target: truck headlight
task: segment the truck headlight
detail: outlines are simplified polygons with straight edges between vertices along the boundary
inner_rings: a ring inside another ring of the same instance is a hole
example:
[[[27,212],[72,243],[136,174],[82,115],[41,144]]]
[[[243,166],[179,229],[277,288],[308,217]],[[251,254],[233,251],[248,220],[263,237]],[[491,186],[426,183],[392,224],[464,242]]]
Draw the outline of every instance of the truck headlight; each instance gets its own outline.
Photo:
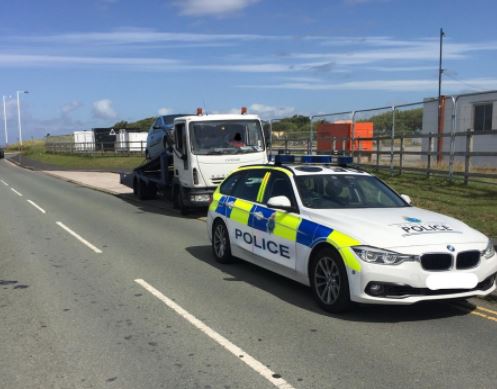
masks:
[[[387,265],[397,265],[403,262],[411,261],[416,261],[420,258],[416,255],[402,254],[387,250],[368,246],[356,246],[352,248],[359,258],[364,261],[370,263],[380,264]]]
[[[486,248],[486,249],[481,252],[481,256],[486,259],[489,259],[495,255],[495,249],[492,241],[490,239]]]

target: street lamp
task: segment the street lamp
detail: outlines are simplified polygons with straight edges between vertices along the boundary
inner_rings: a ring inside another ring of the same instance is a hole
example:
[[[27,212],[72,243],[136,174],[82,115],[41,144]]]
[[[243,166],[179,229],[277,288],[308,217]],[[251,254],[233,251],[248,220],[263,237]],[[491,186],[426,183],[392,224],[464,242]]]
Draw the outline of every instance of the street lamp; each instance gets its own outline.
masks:
[[[8,144],[8,139],[7,122],[6,103],[6,96],[2,96],[3,98],[3,109],[4,125],[5,143],[6,147]],[[12,96],[8,96],[9,99]]]
[[[20,93],[22,93],[26,94],[30,92],[25,90],[23,91],[18,91],[20,90],[16,91],[17,97],[17,104],[18,116],[18,120],[19,138],[20,146],[22,149],[22,129],[21,122],[20,103]]]

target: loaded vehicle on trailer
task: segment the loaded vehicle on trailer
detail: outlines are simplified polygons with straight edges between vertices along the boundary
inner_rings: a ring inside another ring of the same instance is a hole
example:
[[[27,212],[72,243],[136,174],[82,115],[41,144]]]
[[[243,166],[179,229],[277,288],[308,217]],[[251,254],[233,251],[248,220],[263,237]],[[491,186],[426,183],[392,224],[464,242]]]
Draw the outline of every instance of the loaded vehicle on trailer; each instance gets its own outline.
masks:
[[[121,182],[133,187],[135,195],[142,200],[154,198],[159,190],[172,199],[175,206],[185,213],[191,208],[207,207],[211,201],[213,192],[229,173],[239,167],[245,165],[267,163],[266,145],[261,119],[256,115],[249,115],[244,107],[239,114],[221,114],[205,115],[201,109],[197,109],[197,115],[179,117],[174,120],[174,127],[167,139],[167,145],[162,153],[139,166],[130,174],[122,174]]]

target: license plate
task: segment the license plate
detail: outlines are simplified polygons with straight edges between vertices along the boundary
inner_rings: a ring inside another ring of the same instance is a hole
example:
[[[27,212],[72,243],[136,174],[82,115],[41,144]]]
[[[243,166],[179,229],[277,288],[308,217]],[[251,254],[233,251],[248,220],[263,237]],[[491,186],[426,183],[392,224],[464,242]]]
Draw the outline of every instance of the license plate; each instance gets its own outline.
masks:
[[[472,289],[476,287],[478,283],[477,275],[470,273],[455,273],[453,274],[432,274],[427,278],[426,282],[427,286],[430,290],[453,289]]]

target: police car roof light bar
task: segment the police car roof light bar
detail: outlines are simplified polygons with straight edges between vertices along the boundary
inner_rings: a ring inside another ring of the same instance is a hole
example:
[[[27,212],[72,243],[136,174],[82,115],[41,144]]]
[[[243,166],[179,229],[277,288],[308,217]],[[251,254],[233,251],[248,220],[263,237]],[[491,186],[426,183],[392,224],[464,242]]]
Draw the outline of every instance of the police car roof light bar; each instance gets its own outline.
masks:
[[[274,162],[276,165],[289,164],[301,163],[302,164],[336,164],[344,167],[348,164],[352,163],[352,157],[348,156],[341,156],[333,157],[329,155],[306,155],[298,156],[286,154],[279,154],[274,156]]]

